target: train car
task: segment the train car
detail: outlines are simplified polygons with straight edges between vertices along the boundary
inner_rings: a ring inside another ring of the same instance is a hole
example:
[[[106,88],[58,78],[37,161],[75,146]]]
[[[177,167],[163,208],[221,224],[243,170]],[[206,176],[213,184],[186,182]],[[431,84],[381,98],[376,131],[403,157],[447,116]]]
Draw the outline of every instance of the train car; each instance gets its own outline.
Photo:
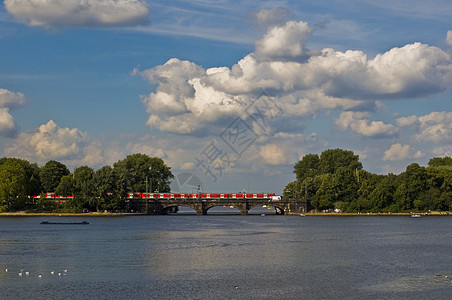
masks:
[[[228,193],[228,198],[231,199],[243,199],[245,195],[244,193],[230,193],[229,195]]]
[[[228,198],[228,194],[224,193],[211,193],[210,196],[210,198],[219,199],[226,199]]]
[[[264,199],[272,199],[275,197],[275,193],[128,193],[127,196],[128,199],[200,199],[198,198],[207,199]],[[45,198],[55,198],[61,197],[54,194],[56,193],[47,193]],[[72,197],[71,195],[67,197]],[[39,198],[39,196],[36,197]]]

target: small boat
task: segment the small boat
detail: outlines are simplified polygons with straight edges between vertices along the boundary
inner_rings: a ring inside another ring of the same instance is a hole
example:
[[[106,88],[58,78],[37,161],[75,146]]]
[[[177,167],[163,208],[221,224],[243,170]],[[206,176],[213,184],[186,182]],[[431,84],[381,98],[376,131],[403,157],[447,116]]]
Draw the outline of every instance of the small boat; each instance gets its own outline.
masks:
[[[411,218],[420,218],[421,216],[417,214],[413,215],[411,215]]]
[[[90,223],[86,221],[76,222],[55,222],[43,221],[39,224],[52,225],[85,225]]]
[[[305,215],[304,214],[300,214],[300,217],[305,217]]]

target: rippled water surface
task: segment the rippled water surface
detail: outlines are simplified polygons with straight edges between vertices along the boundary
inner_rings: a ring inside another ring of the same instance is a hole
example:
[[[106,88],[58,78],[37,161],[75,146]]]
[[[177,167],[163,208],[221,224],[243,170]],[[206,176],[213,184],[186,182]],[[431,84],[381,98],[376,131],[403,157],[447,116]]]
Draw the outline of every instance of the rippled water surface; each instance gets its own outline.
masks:
[[[90,225],[41,225],[42,217],[0,217],[0,299],[125,299],[364,299],[452,299],[452,217],[424,217],[416,219],[408,217],[355,217],[241,216],[234,215],[184,216],[163,216],[93,217],[86,218],[46,217],[47,221],[70,222],[88,220]]]

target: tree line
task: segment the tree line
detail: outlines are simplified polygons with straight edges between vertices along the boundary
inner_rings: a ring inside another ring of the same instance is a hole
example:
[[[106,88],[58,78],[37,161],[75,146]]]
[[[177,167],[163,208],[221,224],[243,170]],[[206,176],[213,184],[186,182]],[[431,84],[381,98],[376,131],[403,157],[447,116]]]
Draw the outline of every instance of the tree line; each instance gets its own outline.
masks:
[[[76,167],[72,173],[63,163],[53,160],[47,162],[44,166],[40,167],[35,163],[31,163],[26,160],[17,158],[0,158],[0,212],[4,212],[24,210],[42,212],[81,212],[85,210],[94,211],[104,210],[115,211],[125,209],[126,203],[124,199],[129,192],[149,192],[154,191],[165,192],[170,191],[170,183],[173,176],[171,168],[166,165],[162,159],[142,154],[133,154],[113,164],[113,167],[106,165],[96,171],[88,166]],[[72,196],[69,201],[57,202],[45,198],[47,192],[53,192],[57,195],[64,196]],[[32,196],[41,195],[37,199]]]
[[[393,174],[379,175],[364,170],[358,156],[351,151],[339,149],[330,149],[319,154],[310,154],[306,155],[294,165],[294,172],[296,176],[296,180],[286,185],[283,192],[284,198],[303,198],[307,200],[311,208],[317,211],[324,211],[339,210],[343,212],[395,212],[450,211],[452,202],[452,157],[438,157],[430,159],[427,168],[415,163],[408,165],[405,171],[397,175]]]

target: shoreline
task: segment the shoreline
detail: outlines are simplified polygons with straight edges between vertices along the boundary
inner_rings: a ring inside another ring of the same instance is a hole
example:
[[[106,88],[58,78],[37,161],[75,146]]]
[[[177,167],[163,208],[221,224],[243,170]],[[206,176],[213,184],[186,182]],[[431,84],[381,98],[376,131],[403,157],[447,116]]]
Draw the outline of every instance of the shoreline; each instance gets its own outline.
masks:
[[[101,212],[79,213],[38,213],[16,212],[11,212],[9,213],[0,213],[0,217],[41,217],[39,216],[45,217],[49,216],[50,217],[102,217],[122,216],[139,215],[147,215],[143,213],[107,213]]]
[[[154,216],[143,213],[109,213],[101,212],[79,213],[28,213],[23,211],[21,212],[0,213],[0,217],[110,217],[133,216]],[[334,216],[339,217],[343,216],[345,217],[354,216],[358,217],[365,216],[409,216],[413,215],[428,216],[450,216],[452,215],[445,212],[440,212],[418,213],[412,212],[414,213],[303,213],[304,216],[324,216],[329,217]],[[291,212],[285,215],[289,216],[299,216],[301,213],[295,213]]]

